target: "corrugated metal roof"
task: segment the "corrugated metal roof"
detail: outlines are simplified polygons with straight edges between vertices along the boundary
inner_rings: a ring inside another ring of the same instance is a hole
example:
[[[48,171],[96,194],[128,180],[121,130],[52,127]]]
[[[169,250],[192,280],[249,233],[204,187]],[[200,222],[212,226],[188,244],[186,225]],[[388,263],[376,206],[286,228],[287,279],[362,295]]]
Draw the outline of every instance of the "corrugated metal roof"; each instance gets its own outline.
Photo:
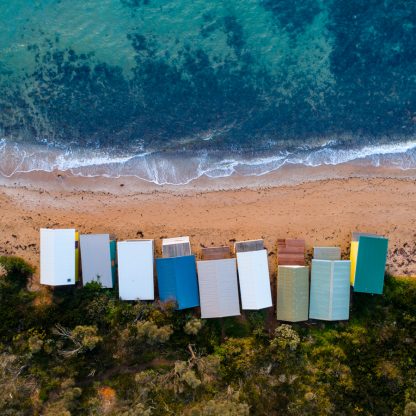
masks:
[[[201,318],[215,318],[240,315],[240,310],[238,288],[236,259],[220,259],[218,260],[206,260],[197,262],[198,278],[200,299],[201,313]]]
[[[213,260],[226,259],[231,257],[231,252],[230,247],[226,246],[222,246],[220,247],[214,247],[202,248],[202,259],[207,260]]]
[[[267,250],[261,250],[246,252],[237,252],[238,273],[242,306],[242,309],[256,310],[272,306],[270,282],[267,255]]]
[[[199,306],[199,296],[196,270],[195,255],[185,256],[169,258],[162,258],[156,260],[159,294],[161,301],[176,300],[179,309],[185,309]]]
[[[279,265],[278,268],[277,293],[276,312],[277,319],[282,321],[295,322],[305,321],[308,320],[309,304],[309,268],[305,266],[298,266],[294,265],[288,266],[283,266]]]
[[[313,258],[319,260],[331,260],[335,261],[337,260],[341,260],[341,248],[339,247],[314,247]]]
[[[99,281],[104,288],[113,288],[113,281],[111,271],[111,263],[110,242],[108,234],[94,234],[86,235],[82,234],[80,238],[81,262],[82,266],[82,279],[84,285],[93,281]]]
[[[297,265],[301,266],[305,265],[305,241],[300,239],[278,239],[278,265]]]
[[[358,243],[358,251],[355,274],[354,287],[354,292],[360,292],[376,294],[383,294],[384,278],[387,258],[388,242],[387,238],[377,237],[361,236]]]
[[[236,242],[234,246],[236,254],[238,252],[247,252],[252,251],[263,250],[264,248],[264,242],[261,238],[257,240],[248,240],[244,241]]]
[[[40,229],[40,283],[44,285],[58,286],[65,285],[71,285],[75,284],[76,266],[75,239],[75,229]]]
[[[341,320],[347,320],[349,316],[350,284],[349,282],[351,261],[341,261],[319,260],[314,259],[312,262],[311,285],[310,292],[310,307],[309,318],[330,321]]]
[[[130,240],[117,243],[118,272],[119,276],[119,295],[122,300],[154,300],[154,273],[153,250],[153,240]]]
[[[182,237],[168,238],[162,240],[162,253],[164,258],[178,257],[183,256],[187,256],[191,255],[191,251],[190,240],[188,236]]]

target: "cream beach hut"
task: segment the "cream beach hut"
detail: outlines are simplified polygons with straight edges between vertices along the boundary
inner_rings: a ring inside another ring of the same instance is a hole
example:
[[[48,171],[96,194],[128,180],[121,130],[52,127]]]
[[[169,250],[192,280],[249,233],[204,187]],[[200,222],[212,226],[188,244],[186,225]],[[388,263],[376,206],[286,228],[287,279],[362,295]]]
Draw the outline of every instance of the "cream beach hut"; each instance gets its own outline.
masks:
[[[125,241],[117,242],[118,275],[119,277],[119,297],[123,300],[154,300],[154,244],[153,240],[129,240]]]
[[[44,285],[56,286],[69,285],[74,285],[76,280],[76,233],[75,229],[40,229],[40,283]]]

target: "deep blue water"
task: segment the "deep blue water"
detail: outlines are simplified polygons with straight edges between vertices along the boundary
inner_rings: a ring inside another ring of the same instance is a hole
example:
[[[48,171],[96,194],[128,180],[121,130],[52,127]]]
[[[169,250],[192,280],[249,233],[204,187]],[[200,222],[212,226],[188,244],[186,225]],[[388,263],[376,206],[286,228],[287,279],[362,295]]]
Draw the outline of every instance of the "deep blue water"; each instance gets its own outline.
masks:
[[[132,156],[153,155],[145,168],[163,176],[175,156],[188,160],[190,177],[196,164],[200,170],[226,169],[216,176],[224,176],[239,155],[257,166],[270,159],[278,164],[289,155],[296,162],[316,158],[316,164],[354,158],[352,154],[345,158],[345,152],[354,151],[358,157],[364,153],[387,154],[405,153],[403,163],[413,164],[416,143],[416,1],[402,0],[245,0],[214,1],[130,0],[0,0],[0,147],[3,151],[3,173],[8,174],[19,164],[40,168],[73,166],[71,157],[85,166],[119,157],[111,169],[126,169],[125,162],[132,163],[127,172],[136,174]],[[37,165],[27,164],[34,151]],[[169,162],[161,160],[164,154],[169,154]]]

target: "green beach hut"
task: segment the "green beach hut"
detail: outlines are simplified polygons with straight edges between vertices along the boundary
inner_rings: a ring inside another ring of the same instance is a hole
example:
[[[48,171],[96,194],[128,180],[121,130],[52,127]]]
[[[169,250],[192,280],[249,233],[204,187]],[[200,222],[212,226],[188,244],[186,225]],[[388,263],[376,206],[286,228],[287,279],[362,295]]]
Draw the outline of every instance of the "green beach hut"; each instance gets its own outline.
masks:
[[[299,322],[308,320],[309,304],[309,268],[306,266],[297,266],[299,265],[289,266],[278,266],[277,296],[276,311],[277,320],[292,322]]]

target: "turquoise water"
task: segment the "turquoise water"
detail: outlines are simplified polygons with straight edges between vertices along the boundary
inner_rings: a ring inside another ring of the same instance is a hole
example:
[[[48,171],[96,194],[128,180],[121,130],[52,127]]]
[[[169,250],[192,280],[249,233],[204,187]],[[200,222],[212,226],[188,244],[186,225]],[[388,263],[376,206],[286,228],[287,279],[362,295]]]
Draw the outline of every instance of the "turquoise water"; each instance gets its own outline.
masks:
[[[399,1],[239,0],[220,1],[116,0],[18,0],[0,1],[0,171],[7,175],[20,170],[64,168],[81,169],[83,174],[133,174],[157,182],[183,183],[202,174],[225,176],[242,170],[243,174],[261,174],[287,163],[334,164],[369,156],[372,163],[378,163],[394,154],[394,163],[406,168],[413,167],[416,123],[416,2]]]

